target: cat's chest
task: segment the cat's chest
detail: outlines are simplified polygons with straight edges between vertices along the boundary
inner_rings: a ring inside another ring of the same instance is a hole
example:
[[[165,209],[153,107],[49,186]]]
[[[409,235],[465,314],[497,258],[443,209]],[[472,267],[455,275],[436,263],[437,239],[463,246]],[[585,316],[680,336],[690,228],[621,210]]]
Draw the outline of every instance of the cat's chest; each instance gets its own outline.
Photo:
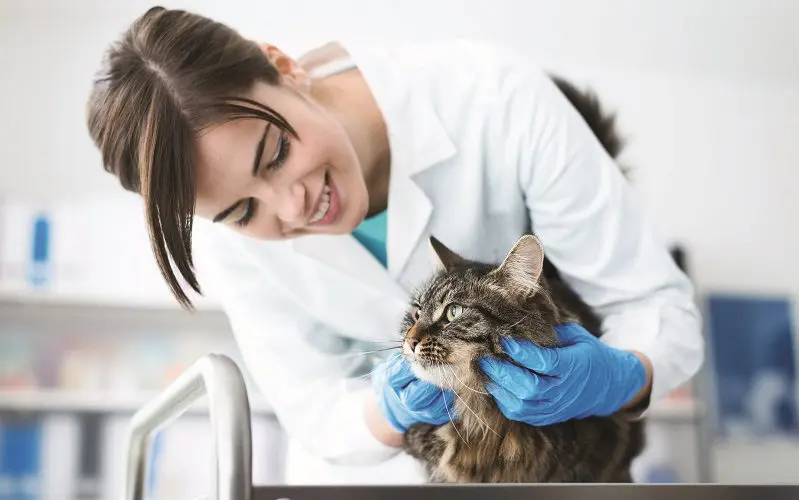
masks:
[[[510,436],[499,437],[486,435],[483,430],[477,429],[456,428],[452,423],[438,428],[437,437],[446,443],[442,455],[431,472],[431,480],[449,483],[504,483],[528,480],[529,471],[523,469],[520,462],[516,457],[525,452],[521,442]]]

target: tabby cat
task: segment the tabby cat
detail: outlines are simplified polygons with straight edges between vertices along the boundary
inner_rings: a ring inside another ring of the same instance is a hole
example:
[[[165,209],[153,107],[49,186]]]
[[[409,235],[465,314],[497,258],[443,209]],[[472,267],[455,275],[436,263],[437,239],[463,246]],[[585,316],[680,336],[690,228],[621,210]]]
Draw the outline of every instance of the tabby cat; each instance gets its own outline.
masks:
[[[486,355],[510,362],[500,343],[501,335],[524,339],[545,347],[558,346],[554,326],[564,322],[578,322],[596,337],[600,335],[600,319],[560,278],[556,269],[548,262],[537,237],[525,234],[517,242],[500,265],[472,261],[459,256],[434,237],[430,239],[439,270],[418,293],[403,322],[405,337],[403,353],[419,377],[456,394],[451,421],[445,425],[415,424],[404,436],[404,449],[423,464],[431,482],[615,482],[632,482],[630,466],[644,448],[644,422],[620,413],[607,417],[594,417],[542,427],[536,427],[506,419],[485,389],[487,378],[479,368],[478,360]],[[556,83],[580,112],[609,153],[615,157],[620,149],[620,142],[613,128],[613,118],[603,115],[596,100],[580,92],[563,80],[554,77]]]

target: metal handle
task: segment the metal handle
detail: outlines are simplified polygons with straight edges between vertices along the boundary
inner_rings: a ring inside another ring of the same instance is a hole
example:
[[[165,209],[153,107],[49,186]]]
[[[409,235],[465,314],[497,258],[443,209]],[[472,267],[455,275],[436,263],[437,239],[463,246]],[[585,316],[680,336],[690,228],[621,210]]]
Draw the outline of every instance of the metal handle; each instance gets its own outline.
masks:
[[[129,432],[125,500],[139,500],[143,499],[146,480],[146,464],[152,434],[170,423],[184,412],[203,395],[207,394],[213,437],[212,449],[214,468],[211,475],[211,500],[250,500],[252,485],[252,441],[250,408],[245,384],[241,372],[233,360],[222,354],[209,354],[200,358],[174,381],[160,394],[134,414]]]

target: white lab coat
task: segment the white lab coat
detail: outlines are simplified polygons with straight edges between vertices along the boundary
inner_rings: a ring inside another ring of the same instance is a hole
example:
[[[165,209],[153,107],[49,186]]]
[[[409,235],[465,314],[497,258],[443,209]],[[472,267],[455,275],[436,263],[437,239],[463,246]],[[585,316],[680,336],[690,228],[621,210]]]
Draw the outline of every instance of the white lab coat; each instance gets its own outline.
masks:
[[[532,231],[540,237],[548,257],[580,295],[604,316],[605,342],[619,348],[642,351],[653,361],[653,402],[694,376],[703,360],[703,344],[691,286],[649,224],[633,192],[582,119],[540,68],[519,54],[483,43],[456,41],[391,48],[360,50],[347,46],[369,85],[386,120],[392,157],[388,205],[387,270],[350,235],[305,237],[280,243],[252,240],[218,224],[196,223],[194,250],[198,276],[206,294],[222,302],[249,370],[291,439],[286,481],[294,483],[421,483],[421,471],[411,458],[374,440],[362,419],[363,396],[371,389],[366,376],[373,364],[357,352],[384,347],[367,342],[399,339],[398,323],[414,287],[422,283],[433,270],[427,240],[431,233],[455,250],[473,259],[498,262],[522,234]]]

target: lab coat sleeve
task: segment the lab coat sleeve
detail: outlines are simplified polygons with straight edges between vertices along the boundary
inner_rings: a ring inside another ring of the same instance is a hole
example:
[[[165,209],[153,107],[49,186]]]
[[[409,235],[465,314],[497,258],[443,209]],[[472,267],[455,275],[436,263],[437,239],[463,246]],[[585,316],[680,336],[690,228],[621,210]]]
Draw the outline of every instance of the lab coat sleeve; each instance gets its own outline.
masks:
[[[280,285],[269,278],[268,262],[257,262],[258,258],[268,258],[232,245],[223,247],[218,241],[206,249],[208,258],[198,261],[198,275],[201,284],[214,298],[222,303],[246,366],[258,388],[273,409],[288,437],[304,446],[309,452],[334,464],[345,465],[366,465],[381,462],[397,454],[400,450],[385,445],[374,438],[366,426],[363,414],[365,398],[372,389],[368,379],[349,376],[366,359],[351,348],[345,339],[330,334],[305,311],[282,293]]]
[[[694,302],[694,290],[687,276],[677,267],[664,243],[659,240],[631,186],[624,177],[615,161],[606,152],[583,119],[544,72],[513,60],[505,66],[499,110],[502,124],[506,159],[515,169],[531,220],[533,231],[540,239],[547,255],[566,281],[603,319],[603,342],[620,349],[640,351],[650,359],[653,367],[653,381],[650,402],[658,401],[698,372],[704,358],[704,346],[699,312]]]

